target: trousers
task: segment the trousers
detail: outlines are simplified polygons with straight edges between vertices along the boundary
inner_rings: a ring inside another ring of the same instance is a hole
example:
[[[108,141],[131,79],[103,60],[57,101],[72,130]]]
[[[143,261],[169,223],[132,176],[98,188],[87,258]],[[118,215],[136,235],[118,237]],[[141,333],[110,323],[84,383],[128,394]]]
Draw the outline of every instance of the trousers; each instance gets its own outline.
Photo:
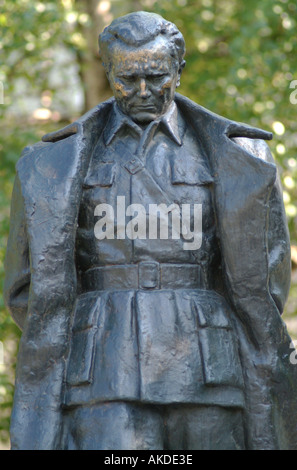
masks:
[[[217,406],[205,406],[177,404],[169,405],[159,405],[128,402],[106,402],[94,405],[77,406],[64,412],[63,450],[245,450],[245,444],[242,412],[241,408],[228,408]]]

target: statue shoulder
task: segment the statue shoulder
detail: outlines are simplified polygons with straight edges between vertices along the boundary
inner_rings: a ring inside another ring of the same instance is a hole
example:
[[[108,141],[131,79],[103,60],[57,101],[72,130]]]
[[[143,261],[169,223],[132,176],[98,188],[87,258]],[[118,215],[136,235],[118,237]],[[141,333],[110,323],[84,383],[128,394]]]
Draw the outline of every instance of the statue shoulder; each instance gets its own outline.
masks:
[[[27,163],[34,160],[37,154],[51,148],[53,144],[61,141],[75,135],[80,136],[86,136],[91,134],[95,128],[97,134],[101,132],[106,123],[106,119],[114,102],[114,98],[113,98],[99,104],[86,113],[75,121],[58,130],[46,134],[42,137],[41,141],[25,147],[22,152],[17,164],[17,169],[23,166],[24,161]]]
[[[269,163],[273,163],[274,161],[269,148],[265,141],[272,140],[273,136],[271,132],[258,128],[253,127],[247,124],[231,120],[215,113],[209,110],[181,95],[176,93],[175,99],[178,106],[184,116],[191,124],[200,136],[204,135],[208,140],[210,132],[214,139],[218,139],[222,136],[226,136],[240,146],[253,155]]]
[[[77,120],[61,129],[47,134],[42,137],[42,142],[51,142],[53,143],[71,136],[77,134],[82,133],[86,129],[91,130],[94,126],[97,131],[105,125],[106,121],[106,117],[109,113],[114,101],[114,97],[108,100],[99,104],[95,107],[90,110],[78,119]]]
[[[16,166],[18,170],[24,160],[28,161],[32,160],[39,151],[44,149],[50,145],[50,143],[42,142],[44,141],[39,141],[39,142],[26,146],[22,151],[19,159]]]
[[[43,136],[41,141],[35,143],[27,146],[23,149],[17,164],[18,167],[22,161],[25,160],[27,161],[36,158],[34,157],[42,151],[49,149],[56,141],[62,140],[74,134],[78,133],[78,124],[74,123],[51,133],[47,134]]]
[[[230,139],[243,148],[254,156],[260,159],[269,163],[275,163],[269,147],[265,140],[261,139],[257,139],[245,137],[233,137]]]

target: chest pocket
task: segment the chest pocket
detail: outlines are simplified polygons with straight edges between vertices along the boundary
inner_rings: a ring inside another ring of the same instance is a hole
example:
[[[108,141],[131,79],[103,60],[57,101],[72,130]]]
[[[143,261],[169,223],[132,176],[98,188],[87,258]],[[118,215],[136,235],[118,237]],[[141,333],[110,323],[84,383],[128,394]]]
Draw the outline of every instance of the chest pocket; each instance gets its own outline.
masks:
[[[187,185],[207,185],[213,183],[213,178],[208,167],[207,162],[202,160],[201,158],[197,159],[197,157],[189,155],[185,155],[177,155],[172,159],[171,164],[171,183],[174,185],[184,184]]]
[[[113,162],[104,162],[100,161],[100,162],[94,164],[94,162],[91,164],[83,185],[86,189],[95,187],[99,186],[100,187],[111,187],[113,183],[115,178],[116,164]]]

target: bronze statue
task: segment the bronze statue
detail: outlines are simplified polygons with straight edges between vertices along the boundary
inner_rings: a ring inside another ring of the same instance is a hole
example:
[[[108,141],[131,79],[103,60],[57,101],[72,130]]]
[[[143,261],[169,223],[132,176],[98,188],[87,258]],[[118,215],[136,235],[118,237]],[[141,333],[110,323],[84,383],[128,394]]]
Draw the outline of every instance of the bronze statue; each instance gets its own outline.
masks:
[[[183,36],[173,24],[153,13],[138,12],[116,19],[99,37],[101,55],[114,96],[65,128],[44,136],[41,142],[25,149],[18,163],[12,203],[11,226],[6,262],[5,299],[14,319],[23,331],[20,345],[11,432],[12,449],[297,449],[296,410],[296,366],[290,363],[291,341],[281,316],[290,285],[290,244],[277,169],[265,140],[272,139],[271,133],[218,116],[175,92],[184,66],[185,46]]]

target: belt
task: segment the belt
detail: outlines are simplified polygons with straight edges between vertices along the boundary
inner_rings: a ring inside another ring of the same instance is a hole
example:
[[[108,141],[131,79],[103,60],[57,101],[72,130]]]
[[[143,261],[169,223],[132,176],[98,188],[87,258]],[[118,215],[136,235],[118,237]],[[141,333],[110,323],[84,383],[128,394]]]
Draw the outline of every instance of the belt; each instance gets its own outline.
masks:
[[[141,262],[141,263],[130,265],[114,265],[91,268],[82,274],[82,289],[84,292],[100,290],[107,290],[160,289],[197,288],[201,288],[205,287],[202,282],[203,278],[200,265],[194,264],[168,264],[153,262]]]

